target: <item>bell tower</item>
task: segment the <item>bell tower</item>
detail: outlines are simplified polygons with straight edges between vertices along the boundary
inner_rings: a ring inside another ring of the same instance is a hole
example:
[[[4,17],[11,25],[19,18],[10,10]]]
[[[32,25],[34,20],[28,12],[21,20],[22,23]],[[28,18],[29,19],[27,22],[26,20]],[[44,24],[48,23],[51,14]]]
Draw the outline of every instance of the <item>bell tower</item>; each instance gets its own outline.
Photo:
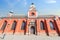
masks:
[[[37,17],[37,13],[34,3],[32,3],[29,9],[28,14],[28,18],[36,18]]]

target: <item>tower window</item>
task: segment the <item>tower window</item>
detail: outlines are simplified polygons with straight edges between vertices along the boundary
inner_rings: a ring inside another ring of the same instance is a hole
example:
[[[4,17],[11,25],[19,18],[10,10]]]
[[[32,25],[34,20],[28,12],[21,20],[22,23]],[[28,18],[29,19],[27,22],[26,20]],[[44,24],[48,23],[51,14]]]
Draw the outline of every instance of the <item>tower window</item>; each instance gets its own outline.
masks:
[[[34,16],[34,13],[32,13],[32,16]]]

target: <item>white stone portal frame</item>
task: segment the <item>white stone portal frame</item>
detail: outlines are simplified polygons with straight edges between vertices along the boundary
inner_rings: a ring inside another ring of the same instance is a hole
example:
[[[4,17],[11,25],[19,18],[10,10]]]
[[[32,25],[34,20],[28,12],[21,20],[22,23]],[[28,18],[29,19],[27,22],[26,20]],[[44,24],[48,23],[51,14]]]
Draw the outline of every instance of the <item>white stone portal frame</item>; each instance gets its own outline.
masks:
[[[28,34],[31,35],[31,27],[33,26],[35,28],[35,32],[34,36],[35,34],[36,36],[37,32],[36,26],[31,25],[28,27],[29,31],[28,29]]]

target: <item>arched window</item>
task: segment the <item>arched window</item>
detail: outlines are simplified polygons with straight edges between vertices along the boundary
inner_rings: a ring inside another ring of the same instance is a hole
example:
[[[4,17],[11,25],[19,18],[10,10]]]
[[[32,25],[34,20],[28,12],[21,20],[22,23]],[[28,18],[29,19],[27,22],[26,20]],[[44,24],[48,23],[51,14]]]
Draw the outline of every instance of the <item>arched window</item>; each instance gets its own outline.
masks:
[[[7,24],[7,21],[5,21],[1,29],[2,30],[4,30]]]
[[[12,25],[12,26],[11,30],[15,30],[17,23],[15,20]]]
[[[53,31],[55,29],[54,26],[53,22],[51,20],[50,23],[50,27]]]
[[[21,30],[25,30],[26,24],[26,22],[24,20],[22,23]]]
[[[44,23],[45,22],[41,21],[40,26],[41,30],[45,30]]]

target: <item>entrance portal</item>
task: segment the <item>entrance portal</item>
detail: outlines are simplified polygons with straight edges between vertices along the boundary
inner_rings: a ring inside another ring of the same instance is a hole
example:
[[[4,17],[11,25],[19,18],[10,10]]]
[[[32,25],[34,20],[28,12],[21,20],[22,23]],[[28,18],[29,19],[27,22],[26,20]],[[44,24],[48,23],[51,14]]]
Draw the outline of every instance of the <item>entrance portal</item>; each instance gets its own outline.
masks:
[[[33,26],[30,28],[30,32],[31,34],[35,34],[35,27]]]

